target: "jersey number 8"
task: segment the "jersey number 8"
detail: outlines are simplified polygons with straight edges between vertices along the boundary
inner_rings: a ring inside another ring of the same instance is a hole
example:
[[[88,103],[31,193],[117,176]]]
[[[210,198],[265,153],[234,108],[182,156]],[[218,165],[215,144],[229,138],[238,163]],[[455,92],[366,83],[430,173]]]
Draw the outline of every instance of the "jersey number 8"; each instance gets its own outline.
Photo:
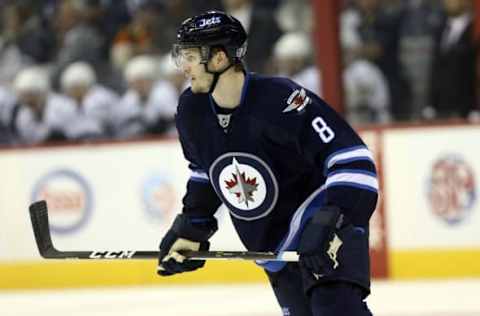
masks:
[[[335,133],[334,132],[326,123],[321,117],[315,117],[312,122],[312,126],[316,132],[317,132],[321,139],[324,143],[328,143],[335,137]]]

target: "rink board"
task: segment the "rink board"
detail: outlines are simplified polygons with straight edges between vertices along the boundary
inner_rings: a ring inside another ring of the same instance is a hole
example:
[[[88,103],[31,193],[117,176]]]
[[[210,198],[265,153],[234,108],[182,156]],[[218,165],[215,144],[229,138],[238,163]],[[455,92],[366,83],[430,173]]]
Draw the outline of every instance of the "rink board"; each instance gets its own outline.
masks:
[[[388,228],[389,266],[392,278],[419,278],[480,276],[480,205],[479,201],[480,177],[480,147],[478,143],[480,136],[480,126],[459,126],[411,127],[407,129],[393,129],[385,132],[383,157],[385,170],[384,179],[386,218]]]
[[[193,273],[188,273],[167,277],[161,277],[156,274],[156,260],[147,261],[141,260],[140,261],[106,262],[85,261],[81,262],[77,261],[20,262],[0,264],[0,289],[29,289],[52,288],[71,288],[117,286],[154,285],[215,284],[249,283],[268,282],[267,278],[263,270],[251,262],[232,261],[228,262],[211,261],[207,263],[205,267]]]
[[[177,140],[152,140],[150,141],[73,146],[40,147],[21,149],[5,149],[0,151],[0,173],[6,181],[0,192],[0,288],[76,287],[108,285],[163,284],[219,282],[265,282],[265,277],[261,269],[251,263],[237,262],[210,262],[206,269],[188,275],[170,278],[158,278],[155,273],[155,262],[103,262],[47,261],[40,258],[36,248],[28,216],[27,208],[30,202],[42,198],[49,200],[53,241],[60,250],[121,249],[154,250],[180,208],[189,172]],[[472,126],[462,126],[369,129],[362,134],[374,154],[378,167],[381,194],[378,207],[371,224],[371,239],[373,276],[397,279],[480,276],[480,210],[478,200],[478,184],[480,180],[480,152],[476,143],[480,137],[480,128]],[[240,250],[244,248],[235,233],[227,212],[223,207],[217,214],[221,229],[211,240],[214,249]],[[431,197],[440,197],[440,203]],[[450,173],[455,181],[448,180]]]

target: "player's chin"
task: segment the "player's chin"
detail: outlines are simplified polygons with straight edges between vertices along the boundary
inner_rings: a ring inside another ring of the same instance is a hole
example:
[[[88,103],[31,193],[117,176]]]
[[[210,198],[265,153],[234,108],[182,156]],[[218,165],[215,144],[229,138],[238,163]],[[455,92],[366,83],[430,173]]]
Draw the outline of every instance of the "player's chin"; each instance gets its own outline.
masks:
[[[192,82],[191,89],[192,92],[195,93],[207,93],[209,91],[208,87],[206,87],[196,84]]]

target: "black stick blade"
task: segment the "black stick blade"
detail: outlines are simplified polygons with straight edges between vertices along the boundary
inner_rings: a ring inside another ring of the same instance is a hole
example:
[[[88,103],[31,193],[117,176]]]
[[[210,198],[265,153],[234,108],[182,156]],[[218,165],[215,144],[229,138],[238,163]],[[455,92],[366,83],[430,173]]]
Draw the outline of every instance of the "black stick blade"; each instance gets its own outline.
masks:
[[[33,203],[30,205],[29,209],[32,226],[36,242],[40,255],[45,258],[52,257],[49,255],[56,251],[54,247],[51,239],[49,226],[48,215],[48,211],[47,204],[45,200],[41,200]]]
[[[47,202],[42,200],[31,204],[29,209],[32,226],[37,246],[40,254],[43,258],[50,259],[91,259],[95,260],[106,259],[108,260],[117,259],[123,260],[128,259],[157,259],[159,255],[159,251],[119,250],[121,251],[109,250],[69,251],[60,251],[55,248],[52,242],[49,225]],[[229,251],[186,251],[181,253],[189,259],[194,260],[218,259],[229,260],[235,259],[252,260],[294,261],[298,261],[298,254],[292,251],[288,251],[278,254],[270,252]]]

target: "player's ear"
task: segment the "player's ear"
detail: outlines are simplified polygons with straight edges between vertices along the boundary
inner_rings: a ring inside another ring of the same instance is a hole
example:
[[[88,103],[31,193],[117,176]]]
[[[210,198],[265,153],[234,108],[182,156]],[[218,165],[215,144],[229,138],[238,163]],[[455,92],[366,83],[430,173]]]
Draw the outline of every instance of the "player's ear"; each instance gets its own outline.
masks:
[[[214,53],[212,59],[215,66],[215,68],[223,68],[228,62],[228,58],[224,50],[220,49],[216,49]]]

